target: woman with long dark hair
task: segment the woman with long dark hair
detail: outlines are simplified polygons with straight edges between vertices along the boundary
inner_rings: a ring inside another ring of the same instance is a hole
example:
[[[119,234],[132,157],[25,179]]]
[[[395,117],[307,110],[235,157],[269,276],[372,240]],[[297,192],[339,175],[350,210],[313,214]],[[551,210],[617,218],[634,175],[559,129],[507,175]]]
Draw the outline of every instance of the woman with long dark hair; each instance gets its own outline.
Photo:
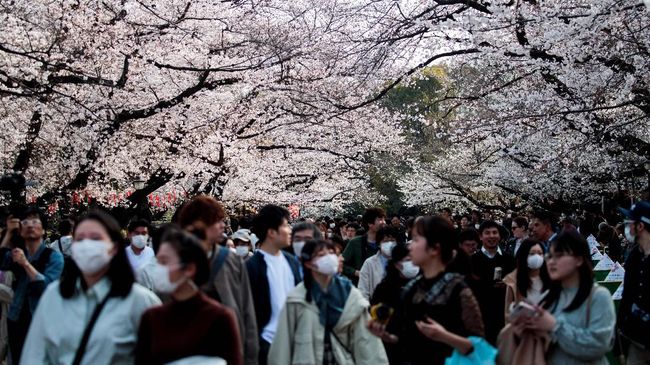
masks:
[[[528,329],[546,331],[550,333],[552,342],[547,357],[549,364],[607,364],[606,353],[612,348],[616,319],[614,306],[610,291],[594,283],[590,251],[586,240],[577,233],[568,231],[560,234],[551,242],[547,260],[549,275],[552,281],[549,292],[535,316],[529,316],[522,326]]]
[[[288,295],[287,300],[278,320],[278,326],[268,357],[268,364],[306,364],[321,365],[366,364],[371,365],[388,363],[384,349],[380,341],[367,330],[366,324],[369,319],[368,303],[350,281],[338,275],[339,261],[332,243],[322,240],[307,241],[300,255],[305,279]]]
[[[401,305],[396,312],[397,320],[401,325],[397,332],[389,333],[383,323],[374,320],[368,324],[372,332],[386,342],[395,344],[401,351],[403,358],[401,363],[412,365],[428,365],[443,364],[455,349],[462,354],[470,354],[475,347],[469,336],[484,336],[484,328],[479,306],[471,290],[465,282],[463,275],[446,270],[452,261],[457,243],[457,235],[451,223],[441,216],[420,218],[415,224],[412,242],[409,247],[411,261],[421,269],[421,275],[407,284],[401,296]]]
[[[398,243],[392,250],[391,257],[388,261],[386,269],[386,275],[376,288],[370,300],[370,305],[382,305],[394,310],[400,306],[401,293],[404,287],[411,280],[419,274],[419,267],[415,266],[410,259],[408,247],[402,243]],[[395,364],[399,362],[401,358],[399,348],[393,344],[385,342],[384,344],[390,364]],[[391,318],[387,323],[386,328],[388,332],[396,332],[400,325],[398,318]]]
[[[152,306],[160,304],[160,300],[151,292],[134,282],[134,276],[127,258],[119,225],[110,215],[100,212],[91,212],[80,219],[73,232],[72,259],[60,280],[49,285],[43,295],[35,312],[23,351],[21,364],[132,364],[139,322],[144,311]]]
[[[512,305],[523,300],[533,304],[539,304],[543,294],[550,286],[550,280],[544,257],[543,247],[539,241],[531,239],[526,239],[521,243],[516,255],[516,270],[506,276],[503,281],[506,285],[505,313],[507,321]]]

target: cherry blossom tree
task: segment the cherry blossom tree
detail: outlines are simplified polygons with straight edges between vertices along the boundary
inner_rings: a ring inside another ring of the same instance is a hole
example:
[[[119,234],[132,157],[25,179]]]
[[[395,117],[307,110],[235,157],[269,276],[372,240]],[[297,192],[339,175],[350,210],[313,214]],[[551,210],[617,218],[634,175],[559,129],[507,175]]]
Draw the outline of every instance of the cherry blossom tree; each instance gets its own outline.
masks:
[[[364,191],[364,167],[371,163],[376,151],[398,150],[401,142],[389,113],[367,101],[389,75],[390,60],[397,60],[401,55],[357,40],[356,35],[365,18],[353,19],[364,8],[342,3],[263,1],[176,1],[156,2],[133,1],[65,2],[3,2],[0,42],[0,110],[3,170],[22,173],[40,183],[32,192],[43,202],[53,201],[57,195],[82,190],[101,196],[112,189],[129,189],[137,179],[146,183],[128,198],[133,202],[142,202],[149,193],[171,186],[178,187],[190,194],[209,193],[228,201],[316,202],[348,199]]]
[[[451,43],[477,52],[455,58],[449,65],[452,86],[436,100],[447,123],[432,126],[447,145],[434,161],[418,161],[412,175],[403,177],[402,185],[412,204],[459,201],[488,208],[520,209],[522,200],[537,205],[550,198],[578,203],[597,200],[611,192],[627,190],[636,195],[647,186],[649,150],[650,76],[650,14],[640,1],[530,1],[455,4],[457,11],[444,28],[439,22],[424,21],[420,24],[422,35],[444,33]]]

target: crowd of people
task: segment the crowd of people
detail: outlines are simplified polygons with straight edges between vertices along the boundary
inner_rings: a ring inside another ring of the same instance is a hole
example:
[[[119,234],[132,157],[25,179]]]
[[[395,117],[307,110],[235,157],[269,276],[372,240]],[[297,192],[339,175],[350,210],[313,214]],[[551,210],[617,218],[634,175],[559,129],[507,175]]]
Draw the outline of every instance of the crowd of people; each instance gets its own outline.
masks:
[[[362,216],[348,218],[292,219],[288,209],[268,204],[249,217],[228,217],[222,204],[209,196],[196,196],[178,209],[170,222],[155,226],[144,220],[134,218],[124,230],[110,214],[95,209],[79,217],[60,218],[54,235],[48,232],[48,216],[34,206],[7,210],[0,239],[0,356],[10,364],[162,364],[173,363],[253,365],[440,364],[455,356],[473,363],[524,364],[606,364],[615,354],[624,356],[627,364],[650,364],[650,202],[644,200],[621,212],[619,221],[558,219],[542,210],[514,216],[453,215],[451,209],[442,209],[439,214],[416,217],[387,216],[382,208],[368,208]],[[587,239],[599,243],[596,249],[622,264],[625,270],[621,303],[616,307],[610,291],[595,280],[592,259],[595,251]]]

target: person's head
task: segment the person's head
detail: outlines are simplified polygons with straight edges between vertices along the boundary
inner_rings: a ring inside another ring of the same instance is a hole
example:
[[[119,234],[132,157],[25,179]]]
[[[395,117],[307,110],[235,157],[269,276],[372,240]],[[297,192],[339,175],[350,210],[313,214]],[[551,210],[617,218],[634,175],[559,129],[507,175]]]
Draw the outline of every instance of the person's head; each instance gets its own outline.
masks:
[[[540,210],[533,213],[532,218],[529,225],[530,231],[530,237],[537,240],[542,241],[548,241],[552,236],[554,232],[552,227],[553,221],[552,215],[548,212]]]
[[[452,211],[450,208],[446,207],[440,210],[440,216],[442,216],[444,218],[451,220],[452,216]]]
[[[399,229],[401,226],[401,221],[399,217],[397,216],[393,216],[393,218],[391,220],[391,225],[395,228]]]
[[[182,231],[178,228],[168,228],[166,232],[163,234],[160,247],[156,257],[158,264],[153,272],[154,290],[161,293],[173,293],[184,286],[199,287],[207,282],[209,277],[209,263],[201,243],[192,235]]]
[[[226,238],[224,245],[226,247],[232,250],[235,250],[235,244],[233,240],[229,238]]]
[[[140,220],[135,220],[130,222],[127,228],[128,234],[128,238],[139,235],[144,236],[148,236],[150,232],[150,223],[145,220],[138,219]]]
[[[403,243],[397,243],[397,245],[393,248],[391,257],[388,261],[386,269],[386,277],[390,279],[395,279],[399,278],[406,279],[413,279],[419,272],[419,268],[412,263],[409,254],[409,248]]]
[[[320,232],[323,237],[327,237],[326,236],[328,229],[328,224],[322,221],[318,221],[320,222],[316,222],[315,224],[318,228]]]
[[[382,226],[376,233],[376,241],[380,248],[380,252],[383,256],[388,258],[391,257],[391,253],[393,248],[396,244],[398,240],[398,231],[394,227],[390,226]]]
[[[438,261],[444,265],[448,264],[453,259],[453,251],[456,246],[457,239],[455,229],[448,220],[439,216],[428,216],[417,220],[413,232],[413,238],[412,242],[409,246],[411,261],[417,266],[422,267],[434,261]]]
[[[460,221],[461,229],[465,230],[466,229],[473,228],[472,225],[472,221],[470,216],[468,215],[463,215]]]
[[[369,232],[376,233],[378,229],[386,224],[385,220],[386,214],[384,210],[381,208],[374,207],[376,208],[369,208],[364,212],[362,220],[365,229]]]
[[[21,217],[21,237],[27,242],[39,242],[42,240],[47,228],[47,216],[37,207],[31,206],[24,211]]]
[[[318,226],[312,223],[306,222],[301,222],[296,224],[292,227],[291,236],[291,241],[294,252],[297,257],[300,257],[300,254],[306,242],[310,240],[318,240],[322,239],[322,235],[321,231]]]
[[[279,249],[287,247],[291,244],[291,233],[292,229],[289,223],[290,214],[287,209],[274,205],[265,205],[254,218],[252,226],[252,231],[259,239],[261,243],[261,247],[265,245]]]
[[[126,255],[123,238],[119,224],[113,217],[106,213],[99,211],[91,211],[79,219],[73,231],[73,242],[71,248],[74,265],[67,265],[61,278],[60,291],[63,298],[69,298],[75,293],[77,281],[80,277],[85,285],[85,278],[93,279],[108,277],[111,282],[111,288],[110,295],[124,297],[128,295],[134,281],[134,275]]]
[[[479,234],[483,247],[489,250],[493,250],[497,249],[498,245],[501,240],[501,235],[500,228],[499,224],[494,221],[489,220],[482,222],[479,228]]]
[[[60,236],[70,236],[72,233],[74,226],[74,222],[72,219],[68,218],[63,218],[59,223],[57,228]]]
[[[465,230],[461,231],[459,238],[459,245],[460,249],[464,251],[468,256],[473,255],[478,249],[480,241],[481,242],[479,234],[474,228],[470,228]]]
[[[348,239],[351,239],[357,236],[357,232],[360,227],[359,226],[356,222],[352,222],[347,224],[345,229],[346,233],[345,237]]]
[[[630,210],[620,209],[626,218],[624,230],[624,234],[627,240],[631,242],[636,242],[647,247],[650,243],[650,201],[642,201],[633,205]]]
[[[539,241],[531,239],[525,239],[521,244],[515,258],[516,259],[517,275],[517,288],[520,293],[527,293],[532,284],[532,273],[538,272],[544,286],[542,291],[546,290],[550,282],[548,272],[544,258],[544,249]]]
[[[249,231],[246,229],[240,229],[232,234],[231,239],[234,245],[237,255],[241,257],[247,257],[253,249],[252,239],[251,239]]]
[[[564,311],[570,311],[579,307],[590,294],[593,283],[593,273],[591,261],[591,256],[588,244],[584,238],[576,232],[567,231],[569,232],[562,232],[551,241],[549,251],[546,258],[546,262],[550,278],[553,282],[553,287],[547,298],[544,302],[547,307],[557,300],[563,287],[573,287],[578,286],[578,291],[574,300]]]
[[[198,230],[202,230],[205,234],[205,241],[209,246],[213,246],[223,241],[223,236],[225,228],[224,218],[227,216],[223,207],[216,199],[208,196],[202,195],[194,198],[185,204],[179,214],[178,219],[178,223],[185,231]],[[208,250],[213,247],[206,247]]]
[[[323,237],[320,229],[315,224],[307,222],[301,222],[296,224],[292,226],[291,238],[292,242],[300,241],[305,242],[309,240],[319,240]]]
[[[307,290],[306,300],[311,303],[311,291],[314,284],[314,276],[329,277],[336,275],[339,271],[340,262],[338,257],[335,252],[335,247],[330,241],[322,240],[313,240],[307,241],[301,252],[300,259],[303,268],[304,278],[304,284]]]
[[[513,233],[513,236],[518,239],[521,239],[527,237],[528,233],[528,228],[529,224],[527,219],[524,217],[521,216],[514,218],[511,224],[511,228]]]
[[[149,241],[149,236],[150,228],[149,222],[142,220],[136,220],[131,222],[130,222],[127,228],[128,232],[127,238],[128,238],[131,245],[134,250],[142,250],[147,245]]]

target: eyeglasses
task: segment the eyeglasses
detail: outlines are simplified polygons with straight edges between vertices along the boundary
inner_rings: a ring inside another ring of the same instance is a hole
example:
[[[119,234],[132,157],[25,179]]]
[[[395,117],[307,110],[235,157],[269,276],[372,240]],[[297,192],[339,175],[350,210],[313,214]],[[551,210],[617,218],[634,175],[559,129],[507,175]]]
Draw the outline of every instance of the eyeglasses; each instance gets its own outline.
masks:
[[[42,224],[41,220],[37,218],[33,218],[29,219],[25,219],[21,221],[21,224],[25,226],[26,225],[37,225]]]
[[[557,260],[566,256],[571,256],[571,254],[564,252],[557,252],[552,254],[550,253],[546,253],[544,256],[547,261],[552,260],[550,259]]]

